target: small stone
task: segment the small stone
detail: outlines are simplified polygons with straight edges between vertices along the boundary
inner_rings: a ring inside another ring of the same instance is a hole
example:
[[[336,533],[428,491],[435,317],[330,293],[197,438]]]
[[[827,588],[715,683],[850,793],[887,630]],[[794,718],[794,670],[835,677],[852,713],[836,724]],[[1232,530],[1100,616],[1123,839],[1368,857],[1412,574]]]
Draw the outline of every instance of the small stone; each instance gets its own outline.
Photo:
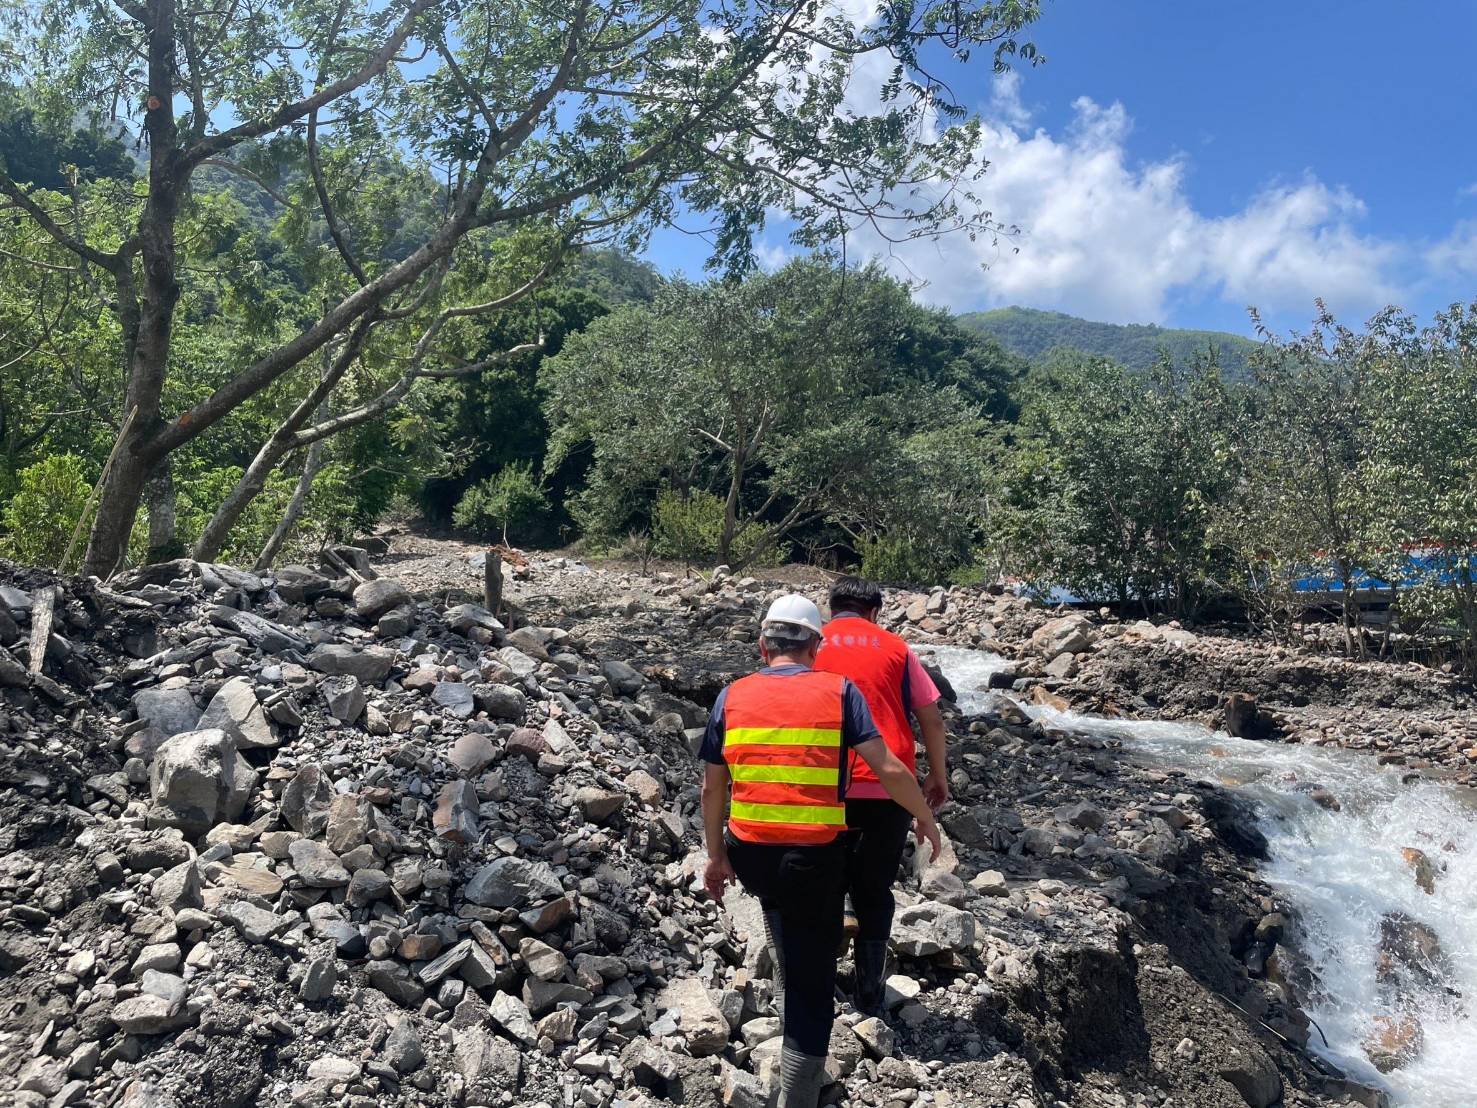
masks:
[[[552,981],[562,978],[568,969],[568,960],[564,954],[539,940],[525,937],[520,944],[519,953],[530,974],[544,981]]]
[[[890,1056],[894,1048],[894,1035],[890,1026],[879,1017],[869,1017],[856,1024],[852,1030],[872,1057],[878,1059]]]
[[[475,788],[465,778],[447,782],[440,791],[436,808],[433,814],[433,827],[440,837],[449,841],[464,844],[475,842],[478,834],[477,810],[478,800]]]
[[[350,875],[333,852],[325,844],[307,839],[301,839],[291,844],[289,851],[293,866],[299,878],[307,885],[314,888],[332,888],[347,885],[350,880]]]
[[[406,1074],[419,1069],[425,1062],[424,1049],[412,1019],[407,1016],[400,1016],[395,1021],[385,1043],[384,1050],[384,1058],[399,1074]]]
[[[496,759],[496,749],[487,735],[480,732],[469,732],[459,737],[448,753],[448,759],[461,775],[468,777],[477,777]]]
[[[338,977],[336,960],[330,956],[311,959],[307,964],[299,988],[299,996],[304,1002],[313,1003],[324,1001],[332,996]]]

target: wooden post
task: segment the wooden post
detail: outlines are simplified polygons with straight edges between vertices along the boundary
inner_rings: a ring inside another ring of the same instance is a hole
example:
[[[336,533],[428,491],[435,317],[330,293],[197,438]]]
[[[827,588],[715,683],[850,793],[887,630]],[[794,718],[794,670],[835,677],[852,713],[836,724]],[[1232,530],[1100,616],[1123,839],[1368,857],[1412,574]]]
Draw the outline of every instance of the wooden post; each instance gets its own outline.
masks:
[[[58,589],[49,586],[38,589],[33,599],[29,645],[29,671],[33,676],[41,673],[50,637]]]
[[[494,616],[498,618],[501,605],[503,582],[501,554],[490,548],[486,555],[484,571],[484,605]]]

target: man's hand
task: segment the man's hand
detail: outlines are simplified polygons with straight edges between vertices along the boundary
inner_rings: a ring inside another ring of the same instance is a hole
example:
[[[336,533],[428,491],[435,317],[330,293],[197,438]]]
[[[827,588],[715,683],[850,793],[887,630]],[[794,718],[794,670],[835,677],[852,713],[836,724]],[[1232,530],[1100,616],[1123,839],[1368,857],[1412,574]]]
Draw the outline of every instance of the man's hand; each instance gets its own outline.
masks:
[[[916,840],[920,844],[926,840],[931,846],[930,862],[935,861],[941,852],[941,842],[939,830],[936,822],[930,814],[926,820],[921,818],[915,819],[914,833]]]
[[[922,783],[923,794],[930,808],[935,812],[939,811],[950,800],[951,796],[947,778],[943,773],[929,773]]]
[[[729,884],[737,882],[737,876],[726,855],[709,858],[704,875],[704,886],[709,895],[719,904],[723,903],[725,887]]]

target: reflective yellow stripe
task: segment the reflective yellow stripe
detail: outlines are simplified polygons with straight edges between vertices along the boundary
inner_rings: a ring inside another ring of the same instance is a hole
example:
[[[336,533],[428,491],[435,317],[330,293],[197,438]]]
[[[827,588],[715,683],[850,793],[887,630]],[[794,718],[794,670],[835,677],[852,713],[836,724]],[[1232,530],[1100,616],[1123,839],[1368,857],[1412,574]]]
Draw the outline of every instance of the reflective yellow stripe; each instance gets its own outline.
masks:
[[[839,780],[839,772],[837,768],[776,765],[739,764],[728,767],[733,780],[740,782],[761,782],[806,785],[836,785]]]
[[[731,807],[730,815],[732,819],[768,823],[805,824],[832,826],[845,826],[845,808],[840,805],[789,805],[742,803],[735,802]]]
[[[841,732],[839,728],[774,728],[738,727],[725,730],[725,742],[729,745],[766,745],[809,746],[833,748],[841,746]]]

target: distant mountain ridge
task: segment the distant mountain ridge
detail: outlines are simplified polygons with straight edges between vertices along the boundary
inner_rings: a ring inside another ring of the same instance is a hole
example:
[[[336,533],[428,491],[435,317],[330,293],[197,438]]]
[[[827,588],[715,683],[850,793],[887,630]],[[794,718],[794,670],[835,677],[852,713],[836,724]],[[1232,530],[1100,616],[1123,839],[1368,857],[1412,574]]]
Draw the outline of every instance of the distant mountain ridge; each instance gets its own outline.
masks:
[[[957,317],[962,326],[994,337],[1008,350],[1034,361],[1054,348],[1067,347],[1113,359],[1128,367],[1142,369],[1152,366],[1166,350],[1176,362],[1185,362],[1214,348],[1225,376],[1235,379],[1249,375],[1248,357],[1259,344],[1245,337],[1222,331],[1164,328],[1151,324],[1117,324],[1092,321],[1057,312],[1017,307],[965,313]]]

